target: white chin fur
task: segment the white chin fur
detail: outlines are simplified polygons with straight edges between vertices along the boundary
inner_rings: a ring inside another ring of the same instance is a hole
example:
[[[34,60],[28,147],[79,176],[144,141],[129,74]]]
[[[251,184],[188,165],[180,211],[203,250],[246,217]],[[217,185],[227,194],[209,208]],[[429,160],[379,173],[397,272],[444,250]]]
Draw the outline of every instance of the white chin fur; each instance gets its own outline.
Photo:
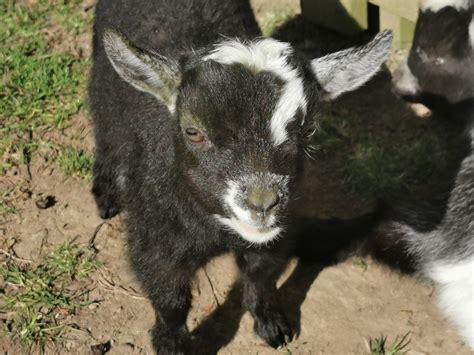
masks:
[[[257,244],[265,244],[275,239],[279,235],[281,231],[280,227],[267,228],[261,231],[260,232],[257,228],[240,221],[233,217],[231,218],[226,218],[219,215],[215,215],[215,218],[232,232],[236,233],[244,239],[252,243]]]
[[[458,329],[462,337],[472,350],[474,350],[474,257],[461,262],[449,264],[445,263],[435,263],[427,270],[427,274],[439,285],[439,300],[440,306],[448,317]]]

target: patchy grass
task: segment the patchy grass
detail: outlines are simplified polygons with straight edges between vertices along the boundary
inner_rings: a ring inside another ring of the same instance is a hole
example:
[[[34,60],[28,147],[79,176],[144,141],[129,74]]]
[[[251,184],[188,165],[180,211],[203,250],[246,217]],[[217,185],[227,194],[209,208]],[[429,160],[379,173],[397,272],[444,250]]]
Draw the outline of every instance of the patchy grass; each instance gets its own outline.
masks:
[[[58,164],[65,174],[67,176],[74,176],[79,177],[87,181],[90,181],[92,177],[92,168],[94,160],[94,156],[83,151],[72,147],[68,147],[61,153],[58,159]]]
[[[268,37],[272,35],[275,31],[277,29],[294,17],[295,15],[294,11],[290,7],[286,8],[278,9],[267,14],[259,19],[259,24],[262,31],[263,36]]]
[[[291,350],[288,346],[285,345],[277,349],[277,352],[281,353],[285,355],[291,355],[293,354]]]
[[[408,339],[409,333],[408,331],[405,335],[401,336],[397,336],[391,345],[387,349],[387,336],[382,335],[378,338],[373,339],[371,338],[369,342],[370,351],[371,355],[401,355],[405,354],[409,351],[407,348],[410,342],[410,339]]]
[[[68,329],[67,316],[76,314],[83,307],[93,303],[85,298],[90,291],[87,283],[79,284],[82,280],[92,273],[99,265],[92,250],[79,246],[72,241],[66,241],[42,260],[39,266],[33,269],[29,267],[19,265],[12,261],[8,261],[0,266],[0,274],[4,280],[5,286],[0,292],[0,311],[11,315],[5,324],[5,331],[7,335],[19,340],[24,345],[30,349],[34,346],[38,347],[40,353],[44,353],[47,343],[61,341]]]
[[[416,142],[405,141],[399,145],[387,144],[378,138],[368,138],[356,144],[345,171],[350,186],[360,192],[384,192],[394,190],[407,189],[413,183],[417,183],[426,179],[447,162],[446,152],[440,140],[433,134],[422,135]]]
[[[367,261],[362,258],[358,257],[353,259],[353,264],[358,267],[364,272],[366,272],[368,270],[368,266]]]
[[[338,157],[341,174],[346,187],[362,196],[370,196],[376,194],[383,194],[398,193],[405,191],[429,178],[433,174],[443,170],[448,161],[447,148],[444,142],[433,131],[427,130],[418,135],[410,137],[404,132],[392,132],[388,137],[380,132],[361,129],[363,118],[359,117],[346,117],[332,114],[323,116],[321,120],[321,130],[316,135],[316,141],[322,154],[332,155],[339,151]]]
[[[39,147],[58,144],[50,140],[48,133],[55,130],[63,130],[68,124],[69,119],[84,107],[85,87],[88,69],[88,60],[63,50],[53,48],[54,36],[76,35],[82,31],[86,31],[92,17],[80,9],[80,1],[40,1],[34,5],[19,5],[16,1],[7,0],[0,3],[0,21],[2,25],[0,32],[0,76],[2,83],[0,90],[0,158],[0,174],[4,174],[15,165],[28,163]]]
[[[11,204],[10,199],[10,191],[3,191],[1,192],[0,193],[0,216],[5,215],[11,213],[15,213],[16,211],[16,207]]]
[[[9,214],[14,214],[19,211],[15,205],[15,200],[20,199],[28,195],[27,183],[26,183],[25,179],[20,178],[16,178],[9,182],[5,179],[1,185],[0,183],[0,219],[5,216]]]

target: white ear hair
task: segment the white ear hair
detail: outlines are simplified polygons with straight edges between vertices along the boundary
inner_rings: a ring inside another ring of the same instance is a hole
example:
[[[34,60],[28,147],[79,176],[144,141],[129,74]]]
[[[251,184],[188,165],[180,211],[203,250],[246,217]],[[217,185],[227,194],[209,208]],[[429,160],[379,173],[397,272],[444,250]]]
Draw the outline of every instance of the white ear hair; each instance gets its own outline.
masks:
[[[385,31],[380,33],[370,42],[363,46],[350,48],[315,59],[311,63],[312,69],[318,81],[321,85],[324,91],[324,99],[334,99],[343,93],[357,89],[365,83],[377,73],[382,65],[389,55],[393,37],[392,31]]]
[[[167,105],[171,112],[175,111],[176,91],[180,81],[180,73],[179,66],[177,62],[156,53],[142,50],[130,44],[124,36],[112,30],[106,30],[103,37],[104,46],[107,56],[115,70],[123,79],[137,89],[151,94]]]

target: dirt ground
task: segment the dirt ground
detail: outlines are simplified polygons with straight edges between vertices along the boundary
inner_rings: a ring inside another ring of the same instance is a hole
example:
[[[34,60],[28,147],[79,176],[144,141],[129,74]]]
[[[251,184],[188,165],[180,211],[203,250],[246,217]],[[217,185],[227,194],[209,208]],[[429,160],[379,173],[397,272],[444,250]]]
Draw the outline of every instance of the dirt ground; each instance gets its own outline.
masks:
[[[188,324],[202,353],[239,354],[267,354],[283,352],[297,354],[369,354],[368,341],[383,334],[388,336],[389,344],[397,336],[410,333],[409,354],[470,354],[451,326],[442,317],[436,306],[436,295],[431,285],[397,273],[372,261],[353,258],[328,268],[318,264],[302,265],[294,259],[281,279],[279,291],[286,311],[298,333],[297,338],[285,350],[273,350],[253,333],[253,321],[248,313],[241,314],[240,303],[241,294],[237,281],[238,273],[231,255],[225,255],[212,261],[198,273],[193,290],[193,307],[188,320]],[[15,203],[18,213],[9,215],[0,224],[0,242],[4,244],[13,243],[12,248],[17,258],[35,261],[51,246],[76,237],[78,243],[88,243],[92,240],[98,251],[98,257],[104,264],[91,278],[95,287],[88,298],[101,301],[88,307],[69,320],[77,328],[68,335],[69,340],[55,349],[49,349],[48,353],[75,354],[90,354],[92,345],[112,341],[111,354],[152,354],[149,331],[154,321],[154,315],[150,303],[144,296],[127,263],[123,222],[120,216],[105,222],[98,217],[89,184],[73,178],[67,178],[52,165],[45,165],[40,161],[33,161],[28,172],[24,169],[8,175],[2,181],[3,186],[22,183],[27,185],[27,193],[20,195]],[[356,196],[343,190],[331,173],[332,165],[331,156],[314,162],[308,161],[303,199],[301,206],[302,213],[323,217],[336,216],[346,218],[368,211],[374,201],[359,201]],[[390,95],[390,76],[382,75],[372,84],[338,102],[345,109],[373,115],[374,110],[383,108],[383,121],[415,119],[402,102]],[[71,133],[87,150],[93,150],[93,140],[90,122],[86,117],[78,115]],[[298,13],[298,0],[253,0],[258,16],[264,16],[272,7],[289,5]],[[26,351],[1,334],[0,351],[4,354],[19,354]],[[34,204],[39,195],[55,197],[56,203],[50,208],[40,209]],[[85,51],[89,50],[87,41],[80,39]]]

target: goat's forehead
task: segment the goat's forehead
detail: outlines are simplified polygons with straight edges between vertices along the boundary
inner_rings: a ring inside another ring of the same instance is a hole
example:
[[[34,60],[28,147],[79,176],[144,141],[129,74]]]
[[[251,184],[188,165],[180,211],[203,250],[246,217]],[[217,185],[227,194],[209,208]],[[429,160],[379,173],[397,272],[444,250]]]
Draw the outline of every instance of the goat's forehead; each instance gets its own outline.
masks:
[[[184,114],[193,116],[209,129],[218,128],[235,130],[246,127],[255,129],[266,130],[282,91],[283,84],[281,80],[269,72],[254,73],[239,65],[222,66],[215,63],[207,63],[193,69],[194,73],[184,81],[181,88],[180,103],[181,110]]]
[[[258,71],[274,71],[281,75],[286,75],[282,72],[293,69],[289,68],[288,59],[294,53],[290,43],[282,42],[269,38],[253,40],[244,43],[238,40],[227,40],[216,43],[209,52],[203,56],[203,60],[213,60],[222,64],[228,64],[239,63],[252,69]]]
[[[430,11],[421,12],[418,19],[416,32],[412,48],[419,52],[418,55],[425,55],[424,51],[428,49],[434,55],[450,55],[461,58],[473,55],[470,49],[474,48],[474,0],[471,0],[471,8],[462,8],[462,2],[457,3],[458,6],[454,6],[456,2],[446,1],[439,2],[445,4],[449,3],[449,5],[440,8],[436,11],[430,7],[425,8]]]
[[[293,50],[290,44],[271,39],[259,39],[245,43],[235,40],[227,40],[214,45],[212,49],[202,57],[203,62],[215,62],[230,72],[236,67],[244,68],[258,78],[267,75],[279,83],[279,88],[275,90],[275,85],[269,80],[258,81],[256,86],[247,85],[234,82],[224,84],[216,78],[214,84],[230,85],[230,91],[241,97],[250,97],[259,98],[253,103],[266,109],[264,120],[268,120],[268,130],[270,131],[272,140],[275,145],[280,145],[288,139],[287,125],[295,120],[298,112],[306,113],[307,104],[302,70],[296,63],[293,57]],[[267,99],[257,93],[262,93]],[[251,104],[244,100],[244,104]]]

